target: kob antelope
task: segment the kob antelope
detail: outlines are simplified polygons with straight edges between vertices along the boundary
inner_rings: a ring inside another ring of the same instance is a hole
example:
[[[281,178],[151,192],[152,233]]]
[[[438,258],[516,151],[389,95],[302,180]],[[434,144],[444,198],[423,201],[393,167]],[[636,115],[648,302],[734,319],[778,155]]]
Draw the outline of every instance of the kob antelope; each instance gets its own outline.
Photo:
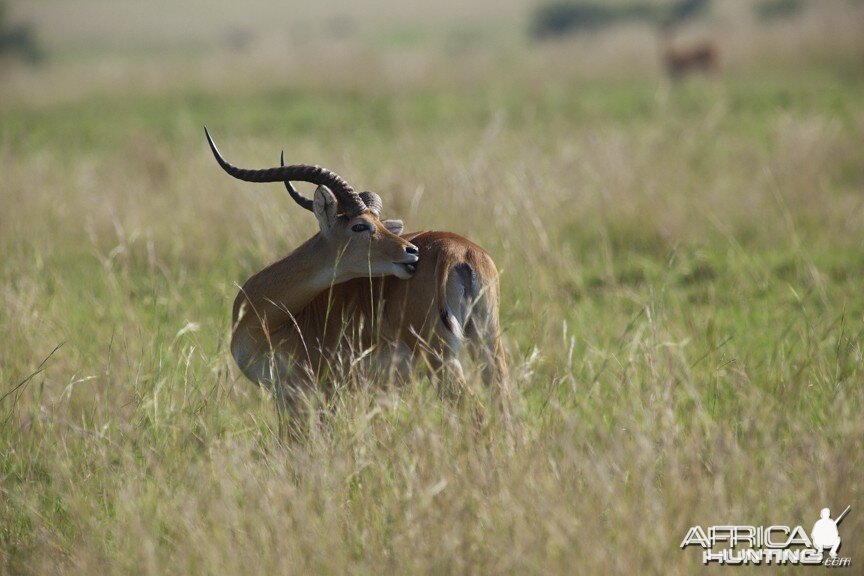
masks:
[[[681,78],[693,72],[713,73],[719,69],[719,59],[717,47],[711,41],[702,41],[686,47],[667,46],[663,53],[663,60],[667,73],[672,80]]]
[[[221,155],[205,127],[208,143],[219,165],[232,177],[249,182],[283,182],[294,202],[315,214],[320,230],[290,254],[251,276],[243,285],[233,304],[231,352],[242,372],[249,379],[273,389],[279,408],[297,415],[299,398],[322,381],[324,372],[351,362],[358,354],[373,350],[402,372],[417,358],[425,358],[434,370],[444,370],[459,380],[463,378],[459,357],[464,344],[483,365],[483,381],[492,388],[505,417],[509,418],[509,391],[505,359],[498,322],[499,292],[497,269],[489,253],[470,241],[454,233],[429,231],[404,234],[401,220],[381,220],[382,201],[374,192],[357,193],[344,179],[324,168],[307,165],[284,165],[259,171],[233,167]],[[317,184],[313,199],[306,198],[291,185],[291,180]]]

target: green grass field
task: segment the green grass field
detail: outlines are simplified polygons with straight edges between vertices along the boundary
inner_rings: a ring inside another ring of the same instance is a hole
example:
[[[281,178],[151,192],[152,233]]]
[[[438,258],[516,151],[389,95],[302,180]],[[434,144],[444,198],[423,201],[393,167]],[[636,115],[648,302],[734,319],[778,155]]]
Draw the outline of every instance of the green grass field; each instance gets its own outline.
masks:
[[[800,524],[809,530],[823,506],[853,509],[840,528],[853,574],[864,561],[864,44],[809,40],[811,55],[757,52],[760,42],[732,46],[722,75],[668,86],[653,67],[628,68],[627,39],[605,46],[603,37],[538,47],[517,38],[517,17],[509,12],[475,43],[472,20],[460,27],[357,32],[358,53],[327,52],[321,59],[337,76],[256,75],[267,54],[227,54],[231,69],[214,68],[206,45],[178,54],[112,56],[119,84],[83,73],[100,65],[83,40],[58,35],[50,50],[78,49],[34,72],[13,67],[0,116],[0,574],[70,574],[697,573],[703,568],[699,550],[678,548],[690,526]],[[241,376],[227,350],[236,285],[310,236],[316,225],[277,185],[253,187],[221,173],[206,148],[202,125],[210,127],[229,161],[248,166],[275,165],[283,148],[289,162],[321,163],[384,198],[386,215],[404,218],[407,230],[449,229],[475,240],[492,254],[502,272],[502,321],[513,379],[519,436],[515,444],[496,420],[478,430],[466,409],[443,401],[424,377],[401,389],[382,389],[373,381],[338,391],[306,442],[281,443],[271,398]],[[593,45],[610,65],[581,66],[579,54]],[[398,80],[405,63],[427,73]]]

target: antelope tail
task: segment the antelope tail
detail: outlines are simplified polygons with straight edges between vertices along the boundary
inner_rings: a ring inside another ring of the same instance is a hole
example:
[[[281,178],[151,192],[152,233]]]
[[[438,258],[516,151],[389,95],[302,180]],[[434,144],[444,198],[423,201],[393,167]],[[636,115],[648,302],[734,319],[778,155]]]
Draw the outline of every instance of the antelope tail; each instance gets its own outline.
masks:
[[[451,271],[462,266],[466,266],[470,269],[467,264],[461,264],[454,266],[448,264],[444,264],[444,268],[437,274],[438,283],[437,290],[437,300],[439,311],[439,316],[444,326],[456,339],[461,340],[465,338],[462,322],[453,312],[448,303],[448,283]]]

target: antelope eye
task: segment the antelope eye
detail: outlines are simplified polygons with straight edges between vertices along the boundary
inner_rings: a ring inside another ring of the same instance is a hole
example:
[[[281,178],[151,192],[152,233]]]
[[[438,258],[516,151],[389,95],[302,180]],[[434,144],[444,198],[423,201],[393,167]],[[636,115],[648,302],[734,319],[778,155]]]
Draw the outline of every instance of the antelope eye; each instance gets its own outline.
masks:
[[[360,223],[362,224],[355,224],[351,229],[355,232],[359,233],[364,232],[368,232],[370,229],[368,225],[364,224]]]

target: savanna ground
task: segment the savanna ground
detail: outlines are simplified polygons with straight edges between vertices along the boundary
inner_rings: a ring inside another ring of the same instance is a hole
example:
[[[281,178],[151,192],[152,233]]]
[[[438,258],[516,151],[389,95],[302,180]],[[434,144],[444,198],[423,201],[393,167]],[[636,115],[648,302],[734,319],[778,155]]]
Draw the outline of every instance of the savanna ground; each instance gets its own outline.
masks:
[[[856,574],[864,563],[864,44],[861,7],[842,1],[820,3],[795,20],[760,26],[746,18],[745,2],[728,2],[706,25],[722,46],[723,74],[670,87],[661,78],[651,31],[636,27],[536,46],[523,37],[530,2],[423,7],[378,0],[364,7],[203,4],[50,1],[14,4],[11,13],[35,22],[50,58],[37,70],[6,61],[0,99],[0,571],[11,574],[535,573],[693,573],[702,570],[699,550],[678,548],[690,525],[812,525],[821,507],[853,508],[840,530]],[[275,164],[283,147],[289,162],[321,163],[385,197],[385,215],[405,218],[408,229],[448,229],[472,238],[491,251],[502,272],[503,320],[521,436],[514,444],[496,419],[479,431],[464,408],[442,401],[423,376],[402,389],[383,389],[361,378],[339,390],[305,443],[280,443],[271,398],[240,376],[226,348],[236,284],[312,235],[316,224],[277,186],[252,186],[232,180],[216,167],[202,137],[207,123],[231,161],[252,166]]]

